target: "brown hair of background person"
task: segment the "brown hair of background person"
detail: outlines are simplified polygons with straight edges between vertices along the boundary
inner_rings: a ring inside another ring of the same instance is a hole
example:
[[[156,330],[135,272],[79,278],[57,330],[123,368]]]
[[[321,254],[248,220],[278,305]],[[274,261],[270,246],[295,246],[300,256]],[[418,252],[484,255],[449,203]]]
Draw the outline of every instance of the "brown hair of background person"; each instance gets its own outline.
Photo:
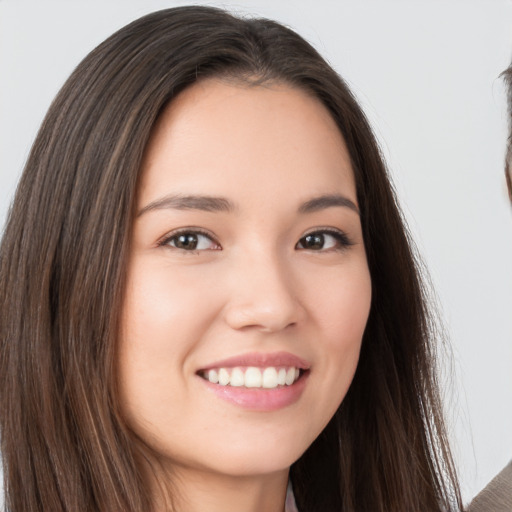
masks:
[[[0,251],[0,424],[7,511],[16,512],[96,510],[138,512],[151,509],[151,497],[137,460],[140,453],[151,460],[154,454],[130,432],[120,412],[116,379],[116,347],[135,200],[142,156],[152,129],[160,113],[183,89],[204,78],[221,77],[251,86],[273,82],[292,85],[319,99],[332,115],[346,143],[354,170],[362,225],[372,283],[372,304],[357,371],[347,396],[324,431],[290,470],[297,505],[302,512],[356,511],[434,511],[461,510],[456,474],[447,441],[435,371],[435,326],[418,263],[374,136],[362,111],[343,81],[302,37],[274,22],[261,19],[239,19],[215,8],[183,7],[152,13],[124,27],[91,52],[75,70],[53,102],[34,143],[10,212]]]
[[[507,142],[507,146],[505,162],[505,175],[510,202],[512,202],[512,66],[510,66],[503,74],[507,88],[508,93],[507,97],[508,109],[508,115],[509,133]]]

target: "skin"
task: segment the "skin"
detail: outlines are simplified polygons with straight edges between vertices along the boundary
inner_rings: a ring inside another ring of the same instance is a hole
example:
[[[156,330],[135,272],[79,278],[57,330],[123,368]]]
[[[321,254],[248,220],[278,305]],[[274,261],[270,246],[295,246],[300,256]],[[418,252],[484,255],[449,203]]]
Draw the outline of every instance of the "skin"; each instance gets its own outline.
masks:
[[[283,512],[289,468],[320,433],[343,400],[355,372],[371,300],[371,286],[361,228],[353,173],[342,135],[322,103],[301,91],[282,84],[251,86],[209,80],[195,84],[179,95],[164,111],[154,129],[144,159],[130,257],[120,339],[119,368],[120,399],[127,423],[159,457],[162,478],[171,475],[177,511],[254,511]],[[197,371],[217,361],[247,353],[272,353],[286,351],[306,360],[311,367],[304,390],[296,402],[274,411],[249,410],[219,398],[209,390]],[[222,197],[231,203],[231,210],[205,211],[195,206],[176,208],[161,199],[178,194]],[[180,248],[174,233],[183,228],[201,228],[208,236],[199,235],[196,251]],[[314,197],[341,194],[347,201],[304,212],[299,207]],[[305,246],[304,235],[328,229],[343,233],[350,246],[328,233],[316,247]],[[155,496],[156,509],[164,510]]]

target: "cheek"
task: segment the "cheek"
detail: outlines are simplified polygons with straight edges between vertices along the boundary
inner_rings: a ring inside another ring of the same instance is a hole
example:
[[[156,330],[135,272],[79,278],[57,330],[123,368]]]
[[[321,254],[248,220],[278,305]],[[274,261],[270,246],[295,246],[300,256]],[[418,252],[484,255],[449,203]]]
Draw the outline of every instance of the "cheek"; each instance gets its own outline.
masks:
[[[371,280],[365,260],[337,275],[333,273],[329,279],[324,280],[324,285],[314,294],[315,300],[311,307],[314,311],[318,325],[322,325],[322,329],[327,334],[326,339],[331,349],[343,351],[351,347],[360,345],[369,314],[371,302]]]
[[[212,298],[206,295],[200,279],[192,281],[183,273],[174,272],[159,261],[139,262],[136,259],[131,263],[122,313],[119,346],[119,365],[118,369],[121,404],[131,423],[138,418],[147,419],[158,422],[158,415],[165,410],[172,411],[171,399],[179,403],[185,401],[188,390],[176,384],[183,382],[183,376],[189,370],[188,357],[200,339],[200,333],[214,309]],[[172,389],[173,394],[163,392]]]
[[[171,350],[175,352],[186,351],[191,331],[198,330],[215,315],[215,305],[210,288],[200,274],[193,279],[185,272],[177,272],[157,261],[153,264],[145,262],[140,264],[136,262],[131,266],[123,310],[122,331],[122,339],[130,340],[130,346],[134,348],[140,346],[149,356],[154,355],[159,351],[167,352]]]
[[[356,370],[363,336],[369,314],[371,299],[371,281],[366,264],[358,266],[338,277],[331,275],[331,280],[327,281],[321,292],[316,294],[318,298],[311,307],[319,333],[317,340],[318,360],[318,371],[316,375],[318,392],[316,406],[316,412],[325,424],[330,420],[344,398],[349,388]]]

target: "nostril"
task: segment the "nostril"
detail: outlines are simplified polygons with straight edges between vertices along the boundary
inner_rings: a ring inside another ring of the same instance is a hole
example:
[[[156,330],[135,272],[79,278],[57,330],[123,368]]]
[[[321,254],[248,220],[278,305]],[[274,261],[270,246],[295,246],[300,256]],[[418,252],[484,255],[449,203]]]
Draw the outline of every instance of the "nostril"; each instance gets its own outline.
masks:
[[[231,328],[242,331],[249,330],[259,330],[263,332],[275,332],[292,329],[297,326],[302,313],[300,306],[292,302],[269,305],[268,302],[259,303],[255,300],[251,303],[247,303],[243,305],[235,304],[230,304],[225,313],[225,318],[226,322]]]

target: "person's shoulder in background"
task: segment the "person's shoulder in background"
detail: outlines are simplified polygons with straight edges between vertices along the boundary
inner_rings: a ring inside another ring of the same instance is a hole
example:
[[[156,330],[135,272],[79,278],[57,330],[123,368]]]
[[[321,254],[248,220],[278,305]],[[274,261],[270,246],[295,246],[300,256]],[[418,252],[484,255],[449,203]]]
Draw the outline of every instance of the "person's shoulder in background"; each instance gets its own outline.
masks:
[[[512,460],[477,496],[476,496],[468,507],[467,512],[512,512]]]

